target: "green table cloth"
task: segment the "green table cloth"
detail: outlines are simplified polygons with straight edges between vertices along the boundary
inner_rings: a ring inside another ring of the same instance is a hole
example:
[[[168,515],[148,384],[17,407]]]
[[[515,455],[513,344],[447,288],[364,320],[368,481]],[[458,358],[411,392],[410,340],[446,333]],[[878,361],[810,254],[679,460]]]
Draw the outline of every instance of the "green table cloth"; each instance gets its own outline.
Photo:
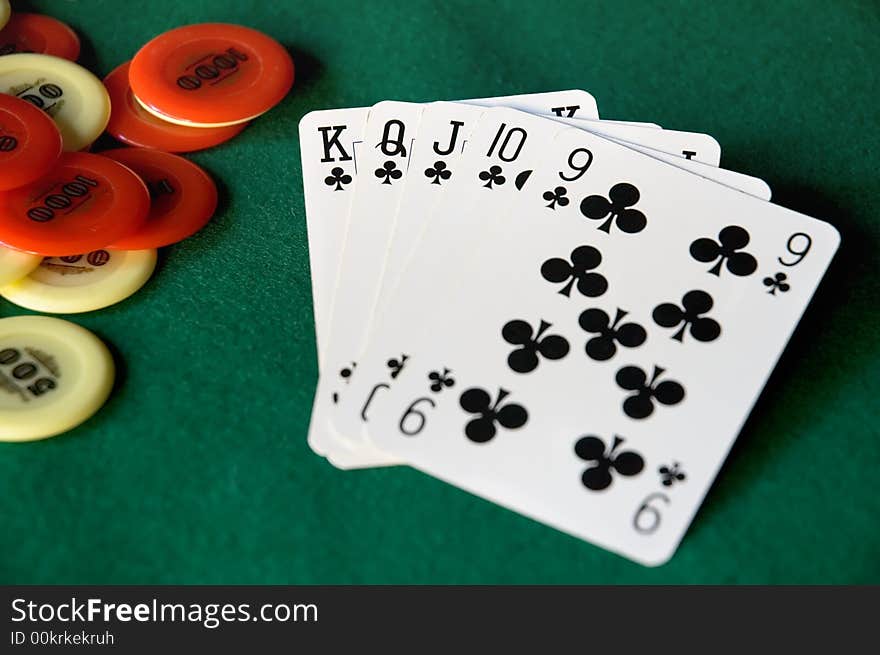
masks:
[[[872,1],[587,2],[282,0],[253,2],[231,0],[71,1],[13,2],[16,9],[50,14],[74,26],[83,39],[82,63],[102,77],[153,36],[182,24],[214,21],[240,23],[266,32],[291,49],[298,76],[290,97],[228,144],[190,156],[220,183],[221,205],[212,223],[197,236],[162,251],[157,275],[138,294],[113,308],[70,317],[111,344],[119,365],[118,383],[106,407],[88,423],[62,437],[28,444],[0,444],[0,583],[880,583],[880,441],[877,427],[878,209],[880,202],[877,90],[880,86],[880,8]],[[723,166],[767,179],[776,202],[831,222],[842,232],[843,246],[679,551],[668,565],[649,570],[457,490],[406,467],[341,473],[310,452],[306,435],[317,373],[305,222],[296,126],[302,114],[320,108],[368,105],[383,99],[425,101],[567,89],[584,88],[596,96],[602,116],[713,134],[723,146]],[[29,313],[0,300],[0,317]]]

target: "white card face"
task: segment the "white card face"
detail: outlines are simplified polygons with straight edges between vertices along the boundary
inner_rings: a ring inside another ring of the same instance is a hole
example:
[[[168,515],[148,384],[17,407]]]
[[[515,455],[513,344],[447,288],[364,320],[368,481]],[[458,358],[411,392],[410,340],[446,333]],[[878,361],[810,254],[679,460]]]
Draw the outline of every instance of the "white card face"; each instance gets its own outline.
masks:
[[[570,126],[580,128],[609,138],[650,148],[714,166],[720,166],[721,146],[715,138],[707,134],[669,130],[647,129],[640,126],[623,125],[577,118],[555,119]]]
[[[616,139],[608,139],[614,142],[640,153],[690,172],[694,174],[768,202],[772,195],[769,185],[762,179],[737,172],[712,166],[699,162],[645,147],[637,143]]]
[[[377,314],[381,315],[401,273],[435,204],[445,190],[453,174],[460,150],[452,147],[454,141],[463,141],[480,112],[456,103],[434,103],[425,107],[419,127],[419,138],[433,147],[414,148],[409,167],[415,172],[403,190],[392,237],[386,251],[380,289],[375,304]],[[360,376],[349,377],[346,394],[338,396],[333,418],[336,433],[346,436],[348,448],[340,449],[330,455],[331,462],[342,468],[387,465],[399,463],[395,458],[376,449],[361,430],[360,409],[370,388],[363,389]],[[769,190],[762,181],[730,171],[724,171],[682,156],[664,153],[628,143],[628,145],[697,173],[752,192],[756,195],[769,199]],[[697,133],[671,132],[671,138],[653,143],[667,147],[674,153],[690,149],[699,149],[710,160],[717,160],[721,155],[713,138]],[[602,121],[566,119],[562,122],[593,131],[613,132],[624,137],[651,140],[652,134],[663,131],[639,129],[633,126],[616,126],[610,129]],[[364,325],[359,334],[350,334],[362,339],[371,332],[372,322],[351,319],[336,327],[351,332],[351,324]],[[363,345],[349,355],[350,361],[358,361],[363,350]],[[359,264],[351,268],[361,273],[367,264]],[[362,243],[368,243],[368,237],[364,237]]]
[[[368,110],[370,119],[355,138],[356,143],[364,142],[360,160],[352,156],[363,176],[344,173],[342,181],[355,186],[354,198],[323,200],[329,193],[321,188],[317,195],[324,205],[317,201],[313,211],[309,211],[310,193],[306,194],[313,268],[313,294],[315,298],[317,331],[326,330],[318,336],[320,365],[338,373],[334,382],[344,384],[355,373],[355,362],[349,358],[362,348],[357,338],[366,334],[352,329],[352,325],[368,325],[400,193],[408,170],[408,163],[423,106],[415,103],[382,102]],[[566,114],[596,116],[595,100],[585,91],[574,90],[558,92],[466,101],[466,110],[501,102],[525,110],[550,112],[564,110]],[[301,126],[301,140],[310,134],[315,145],[320,144],[322,159],[332,159],[331,149],[344,152],[339,136],[342,128],[326,125],[328,116],[314,116],[310,114]],[[316,452],[326,455],[337,438],[331,431],[314,429],[318,424],[313,422],[308,441]],[[334,167],[325,179],[308,178],[312,188],[319,182],[334,182],[339,171]],[[327,291],[331,288],[343,289],[336,313],[336,299],[327,300]],[[331,275],[325,262],[314,264],[319,256],[337,264],[337,270]],[[336,219],[349,208],[349,214],[343,222]],[[343,184],[337,183],[332,191],[343,191]],[[332,398],[338,399],[339,391],[332,391]],[[352,266],[338,266],[340,261]],[[316,133],[322,135],[318,143]]]
[[[422,470],[514,510],[649,566],[665,562],[676,548],[836,251],[840,237],[830,225],[716,184],[583,131],[561,132],[507,214],[499,211],[475,223],[473,214],[438,213],[405,275],[364,360],[373,366],[392,353],[407,355],[407,363],[392,388],[376,377],[375,394],[366,410],[368,434],[379,447]],[[481,169],[478,150],[467,150],[458,167],[469,177]],[[484,115],[481,124],[514,123],[517,113],[497,108]],[[456,257],[471,244],[479,244],[474,257]]]
[[[302,118],[299,128],[304,194],[309,245],[313,302],[319,360],[319,364],[323,363],[324,340],[329,331],[330,307],[340,248],[344,238],[346,220],[350,206],[357,174],[356,144],[360,143],[369,112],[368,108],[323,110],[311,112]]]
[[[596,101],[592,95],[582,90],[567,90],[565,91],[529,94],[521,94],[488,98],[472,99],[457,101],[466,104],[485,107],[507,107],[531,113],[546,114],[567,118],[580,118],[599,119]]]
[[[659,129],[663,129],[659,124],[651,122],[620,121],[616,120],[602,119],[606,123],[611,124],[622,125],[626,125],[650,128]]]

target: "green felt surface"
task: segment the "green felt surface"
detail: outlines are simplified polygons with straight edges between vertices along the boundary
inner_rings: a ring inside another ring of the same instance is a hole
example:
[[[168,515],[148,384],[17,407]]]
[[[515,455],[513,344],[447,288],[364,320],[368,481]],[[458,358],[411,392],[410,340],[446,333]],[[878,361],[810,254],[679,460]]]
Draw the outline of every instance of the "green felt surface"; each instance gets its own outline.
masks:
[[[84,37],[83,63],[103,76],[154,35],[180,24],[211,21],[239,22],[267,32],[292,49],[299,70],[290,97],[229,144],[191,156],[221,183],[221,207],[213,222],[197,236],[163,251],[157,274],[139,294],[112,308],[72,318],[113,345],[120,365],[119,383],[107,406],[87,424],[60,438],[29,444],[0,444],[0,583],[880,583],[880,441],[877,428],[878,209],[880,202],[877,90],[880,86],[880,9],[875,1],[469,2],[464,0],[389,2],[338,1],[142,0],[19,1],[17,5],[66,20]],[[595,94],[602,117],[657,122],[666,127],[712,133],[723,146],[723,166],[766,178],[778,203],[832,222],[843,233],[842,249],[685,540],[669,565],[646,569],[405,468],[341,473],[310,452],[306,436],[316,375],[307,245],[296,128],[299,118],[312,109],[367,105],[383,99],[423,101],[555,90],[581,87]],[[0,316],[28,313],[0,300]]]

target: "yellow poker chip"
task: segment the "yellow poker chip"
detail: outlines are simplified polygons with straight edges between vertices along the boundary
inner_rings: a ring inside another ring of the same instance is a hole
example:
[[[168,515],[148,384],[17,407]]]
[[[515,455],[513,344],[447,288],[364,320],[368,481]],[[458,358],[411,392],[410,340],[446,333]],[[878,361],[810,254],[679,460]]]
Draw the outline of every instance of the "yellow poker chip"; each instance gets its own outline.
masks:
[[[19,53],[0,57],[0,92],[22,98],[46,112],[57,124],[62,135],[65,151],[78,151],[90,145],[104,130],[109,120],[111,106],[108,92],[99,79],[83,67],[70,61],[44,54]]]
[[[67,431],[81,424],[97,412],[110,394],[115,376],[114,362],[106,346],[93,334],[80,326],[57,318],[40,316],[19,316],[0,319],[0,441],[27,441],[47,438]]]
[[[155,249],[126,251],[110,250],[97,250],[86,254],[61,257],[47,257],[27,276],[0,288],[0,295],[17,305],[36,311],[51,313],[81,313],[106,307],[126,299],[142,287],[151,276],[156,266],[157,253]]]
[[[0,287],[16,281],[24,277],[37,268],[42,260],[41,256],[23,252],[0,246]]]
[[[9,19],[11,14],[11,8],[8,0],[0,0],[0,30],[5,26]]]

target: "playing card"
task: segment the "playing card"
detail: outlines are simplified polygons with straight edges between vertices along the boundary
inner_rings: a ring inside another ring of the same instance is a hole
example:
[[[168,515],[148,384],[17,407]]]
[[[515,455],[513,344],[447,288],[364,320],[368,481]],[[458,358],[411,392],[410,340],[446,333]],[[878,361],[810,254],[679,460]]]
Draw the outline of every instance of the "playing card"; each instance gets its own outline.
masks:
[[[457,154],[451,146],[450,125],[472,125],[482,112],[470,107],[462,107],[454,103],[436,103],[426,107],[422,116],[419,134],[432,148],[414,148],[410,166],[416,173],[403,190],[391,240],[386,252],[378,299],[373,303],[380,315],[384,303],[395,286],[401,270],[423,227],[425,217],[431,215],[433,206],[451,178]],[[336,396],[330,425],[341,438],[341,446],[329,454],[330,461],[342,468],[398,464],[396,459],[375,449],[361,432],[360,408],[371,388],[356,384],[364,378],[351,374],[369,335],[372,321],[348,313],[349,319],[336,324],[342,335],[337,343],[348,343],[348,360],[352,365],[342,364],[346,386],[354,388]],[[647,140],[657,145],[663,145],[676,153],[684,150],[704,152],[707,159],[715,162],[721,157],[716,141],[706,135],[672,131],[665,141],[651,140],[652,135],[644,132],[663,132],[659,130],[640,130],[632,127],[610,126],[598,121],[564,119],[582,128],[622,136]],[[769,189],[759,180],[732,172],[715,169],[681,155],[672,155],[644,148],[644,152],[676,162],[699,174],[713,176],[728,183],[737,184],[763,197],[769,198]],[[369,266],[368,260],[376,255],[366,252],[364,257],[348,263],[353,277]],[[364,327],[356,331],[350,329],[353,324]],[[354,289],[357,281],[352,279],[349,285]],[[362,244],[370,243],[365,235]],[[313,420],[313,429],[319,429]],[[387,384],[394,384],[393,377]]]
[[[516,200],[475,222],[473,214],[442,211],[429,224],[363,359],[372,368],[390,356],[407,359],[392,387],[378,378],[363,412],[370,437],[381,448],[420,469],[509,508],[648,565],[663,563],[674,552],[837,248],[840,237],[830,225],[740,193],[584,131],[567,130],[557,135]],[[488,198],[510,168],[492,171],[478,148],[469,147],[457,166]],[[516,125],[518,112],[495,108],[482,117],[481,126]]]
[[[305,115],[299,123],[299,140],[301,153],[304,197],[309,245],[313,303],[319,364],[323,362],[324,337],[329,331],[330,306],[338,262],[337,252],[345,234],[345,226],[357,171],[356,147],[360,142],[368,114],[368,108],[350,108],[314,111]]]

